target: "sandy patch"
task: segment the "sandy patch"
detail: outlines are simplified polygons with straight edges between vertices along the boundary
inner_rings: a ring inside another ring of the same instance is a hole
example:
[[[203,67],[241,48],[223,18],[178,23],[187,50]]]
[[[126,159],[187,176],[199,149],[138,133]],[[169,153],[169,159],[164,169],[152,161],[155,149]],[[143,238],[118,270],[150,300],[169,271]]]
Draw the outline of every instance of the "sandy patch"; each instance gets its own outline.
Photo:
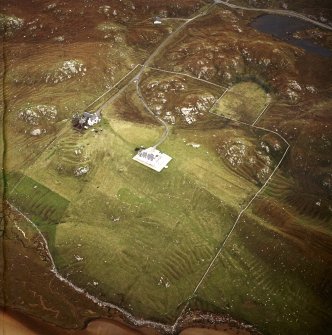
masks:
[[[157,335],[155,330],[146,328],[138,330],[135,330],[120,323],[115,321],[103,320],[97,320],[90,322],[85,330],[67,330],[57,327],[48,325],[38,320],[13,312],[8,312],[10,313],[0,311],[0,335],[82,335]],[[182,331],[179,335],[251,335],[248,331],[236,329],[228,326],[225,326],[218,330],[199,328],[189,328]]]

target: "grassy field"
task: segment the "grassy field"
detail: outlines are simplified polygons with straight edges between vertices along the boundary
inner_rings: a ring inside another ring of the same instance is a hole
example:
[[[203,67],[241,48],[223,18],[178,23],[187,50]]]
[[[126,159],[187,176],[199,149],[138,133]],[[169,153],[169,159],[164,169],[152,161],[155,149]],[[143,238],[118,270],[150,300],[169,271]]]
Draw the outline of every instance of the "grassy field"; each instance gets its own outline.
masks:
[[[172,324],[189,299],[191,309],[204,312],[229,313],[233,317],[255,325],[266,334],[325,334],[331,329],[331,176],[330,96],[331,60],[322,60],[250,28],[249,22],[257,13],[232,11],[222,5],[214,6],[207,14],[189,22],[148,64],[215,82],[216,86],[184,76],[146,69],[140,82],[142,94],[151,110],[170,123],[170,134],[160,149],[174,158],[162,173],[157,173],[131,160],[138,146],[148,147],[158,141],[164,130],[156,119],[146,111],[136,91],[134,81],[120,94],[119,91],[128,81],[123,81],[109,93],[117,98],[103,111],[103,122],[84,132],[73,131],[70,120],[74,113],[82,113],[92,101],[109,89],[138,64],[143,64],[163,39],[184,22],[173,18],[187,18],[207,1],[166,1],[165,4],[143,0],[112,2],[112,8],[98,2],[55,2],[55,6],[36,1],[34,6],[26,5],[23,0],[11,1],[5,9],[25,21],[15,34],[6,38],[5,55],[9,59],[5,81],[8,200],[34,221],[47,240],[57,268],[62,275],[83,289],[104,301],[116,303],[137,317]],[[39,249],[36,257],[29,243],[39,248],[37,232],[13,210],[9,216],[11,227],[8,232],[10,301],[15,308],[22,308],[22,301],[26,301],[25,310],[42,316],[44,306],[52,306],[56,300],[58,312],[46,307],[47,320],[67,327],[82,323],[100,312],[91,302],[79,314],[76,309],[85,298],[77,294],[69,305],[73,293],[65,283],[54,287],[54,274],[45,268],[47,256]],[[259,124],[284,136],[292,145],[281,166],[285,175],[276,174],[260,195],[245,212],[193,299],[191,294],[230,231],[240,212],[267,181],[287,148],[280,136],[241,123],[253,124],[271,98],[257,82],[272,91],[275,100]],[[154,25],[151,18],[156,15],[172,17],[161,25]],[[211,112],[208,111],[226,87],[231,87]],[[52,303],[43,304],[41,299],[46,296]],[[35,295],[41,286],[48,292]]]
[[[208,118],[192,127],[174,128],[161,149],[174,158],[162,173],[157,173],[133,161],[134,148],[140,145],[148,146],[156,141],[162,132],[162,128],[153,124],[134,123],[123,119],[114,102],[104,114],[104,121],[98,132],[89,130],[83,134],[74,132],[69,129],[63,130],[64,135],[42,154],[24,173],[58,194],[60,199],[68,199],[70,203],[60,223],[56,225],[52,236],[46,236],[53,241],[50,245],[58,269],[64,276],[103,300],[110,301],[124,307],[137,316],[168,323],[173,322],[207,267],[235,220],[239,211],[259,188],[256,184],[238,175],[217,151],[216,139],[230,138],[229,128],[222,119]],[[232,125],[232,133],[237,139],[245,137],[258,145],[265,132],[255,134],[251,130]],[[126,103],[123,108],[136,106],[132,113],[141,113],[142,107],[130,87],[117,99]],[[81,166],[89,166],[88,173],[75,177],[75,171]],[[199,143],[199,148],[192,147],[192,143]]]
[[[191,308],[218,313],[230,313],[243,320],[251,320],[252,324],[260,325],[260,330],[265,334],[327,334],[331,329],[331,309],[328,279],[330,271],[328,253],[322,253],[322,247],[314,248],[314,243],[307,239],[295,239],[293,232],[303,229],[301,220],[287,225],[283,222],[279,227],[269,220],[261,220],[249,210],[239,223],[215,266],[191,303]],[[263,197],[255,201],[255,206],[265,199]]]
[[[212,194],[196,183],[193,178],[185,175],[174,163],[171,170],[161,175],[156,174],[131,160],[134,144],[128,146],[118,137],[111,134],[106,136],[102,144],[98,139],[89,143],[104,150],[105,155],[93,169],[83,190],[75,196],[64,223],[58,225],[55,234],[55,252],[62,255],[54,260],[62,273],[81,286],[86,287],[101,298],[117,303],[141,316],[170,322],[177,314],[177,308],[190,294],[194,283],[198,281],[204,267],[213,254],[218,241],[227,233],[235,217],[234,211],[223,204]],[[152,131],[149,137],[147,128],[137,128],[130,123],[130,131],[132,136],[144,130],[146,139],[155,137],[156,131]],[[126,135],[120,131],[126,126],[120,125],[115,132]],[[75,258],[76,254],[84,259],[78,262]],[[99,282],[96,287],[91,282]],[[107,157],[107,150],[112,154]],[[79,272],[84,271],[84,277]]]
[[[241,82],[233,86],[227,92],[219,101],[212,112],[217,114],[231,119],[240,121],[245,122],[250,124],[253,123],[260,113],[268,103],[269,99],[267,94],[261,86],[253,82]]]
[[[6,177],[7,179],[8,187],[7,200],[19,208],[22,212],[27,214],[33,221],[39,225],[52,224],[60,223],[62,217],[69,203],[68,201],[51,190],[32,179],[20,173],[12,173]]]

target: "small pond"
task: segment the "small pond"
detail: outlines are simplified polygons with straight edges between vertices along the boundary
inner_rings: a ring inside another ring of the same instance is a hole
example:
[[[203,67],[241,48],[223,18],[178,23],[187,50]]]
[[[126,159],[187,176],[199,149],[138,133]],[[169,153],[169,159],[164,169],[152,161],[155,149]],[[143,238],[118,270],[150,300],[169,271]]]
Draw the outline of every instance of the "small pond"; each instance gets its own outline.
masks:
[[[316,26],[310,23],[300,19],[292,17],[282,15],[270,14],[260,16],[254,20],[251,24],[252,27],[261,32],[273,35],[273,36],[293,45],[304,49],[308,52],[313,53],[319,55],[323,57],[332,57],[332,50],[325,47],[319,45],[310,40],[304,39],[298,39],[292,36],[296,32],[316,28]]]

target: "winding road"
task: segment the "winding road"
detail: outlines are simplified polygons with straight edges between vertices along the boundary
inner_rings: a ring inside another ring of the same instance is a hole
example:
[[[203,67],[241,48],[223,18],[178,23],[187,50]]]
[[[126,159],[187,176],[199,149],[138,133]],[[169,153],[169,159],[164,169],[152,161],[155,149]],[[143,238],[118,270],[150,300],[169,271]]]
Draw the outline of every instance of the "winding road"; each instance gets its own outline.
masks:
[[[231,229],[221,243],[219,248],[207,267],[192,293],[188,298],[182,310],[175,323],[171,326],[136,318],[128,312],[119,307],[107,302],[102,301],[91,295],[75,285],[63,277],[58,273],[51,254],[48,247],[47,241],[37,226],[27,217],[11,204],[10,205],[13,209],[21,213],[26,220],[32,224],[39,233],[42,239],[49,256],[52,272],[61,280],[65,282],[76,291],[80,292],[99,305],[112,308],[117,310],[127,318],[133,324],[137,326],[148,326],[162,329],[168,332],[175,333],[179,323],[189,304],[190,299],[194,296],[215,263],[222,251],[229,238],[239,222],[242,215],[266,186],[279,168],[287,154],[290,146],[287,140],[279,134],[271,130],[259,127],[255,125],[257,121],[266,110],[268,106],[266,106],[259,115],[252,125],[244,122],[239,123],[276,134],[284,141],[287,146],[281,159],[264,184],[240,212]],[[154,146],[157,147],[163,143],[167,138],[170,130],[169,125],[152,111],[143,97],[140,86],[143,74],[146,69],[150,69],[193,78],[193,79],[221,87],[220,85],[183,73],[165,70],[150,66],[157,55],[166,47],[168,43],[192,21],[206,14],[214,5],[223,5],[233,9],[237,9],[278,14],[292,16],[312,23],[322,28],[332,30],[330,26],[320,22],[311,19],[302,14],[286,10],[252,8],[235,5],[226,1],[215,0],[212,4],[207,7],[204,11],[189,19],[178,19],[184,22],[172,32],[154,51],[144,63],[143,65],[138,65],[118,82],[124,79],[139,66],[142,66],[137,75],[133,78],[120,90],[103,104],[100,110],[111,103],[115,97],[117,97],[119,93],[124,91],[133,80],[135,82],[137,93],[144,106],[151,115],[153,115],[164,128],[164,133]],[[101,96],[94,101],[91,105],[107,94],[111,90],[108,90]],[[25,236],[24,231],[17,225],[17,229]],[[222,94],[217,101],[223,96]],[[209,111],[210,113],[214,104]],[[236,120],[231,121],[238,122]]]
[[[307,16],[303,14],[293,11],[284,9],[272,9],[254,8],[241,6],[234,4],[231,3],[227,1],[215,0],[214,3],[217,4],[221,4],[229,7],[235,9],[239,9],[247,11],[252,11],[263,12],[267,13],[294,17],[311,23],[325,29],[332,30],[331,26],[315,20],[310,18]]]
[[[143,64],[141,69],[135,78],[136,86],[137,93],[143,104],[149,113],[159,121],[164,128],[164,132],[158,142],[152,146],[156,148],[162,144],[167,138],[169,134],[170,128],[168,124],[154,113],[150,108],[144,98],[140,88],[141,81],[142,75],[146,69],[152,63],[154,59],[176,35],[188,25],[189,23],[198,18],[205,15],[215,4],[209,5],[206,9],[192,18],[188,19],[180,19],[183,23],[178,27],[160,44]]]

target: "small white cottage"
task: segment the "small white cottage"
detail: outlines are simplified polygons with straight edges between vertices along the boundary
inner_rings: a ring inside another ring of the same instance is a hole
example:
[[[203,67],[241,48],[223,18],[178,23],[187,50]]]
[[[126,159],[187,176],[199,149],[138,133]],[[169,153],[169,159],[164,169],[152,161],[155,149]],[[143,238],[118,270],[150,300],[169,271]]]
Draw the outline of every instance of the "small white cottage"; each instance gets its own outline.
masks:
[[[161,18],[159,16],[155,16],[157,17],[154,17],[153,22],[155,25],[159,25],[162,24]]]

